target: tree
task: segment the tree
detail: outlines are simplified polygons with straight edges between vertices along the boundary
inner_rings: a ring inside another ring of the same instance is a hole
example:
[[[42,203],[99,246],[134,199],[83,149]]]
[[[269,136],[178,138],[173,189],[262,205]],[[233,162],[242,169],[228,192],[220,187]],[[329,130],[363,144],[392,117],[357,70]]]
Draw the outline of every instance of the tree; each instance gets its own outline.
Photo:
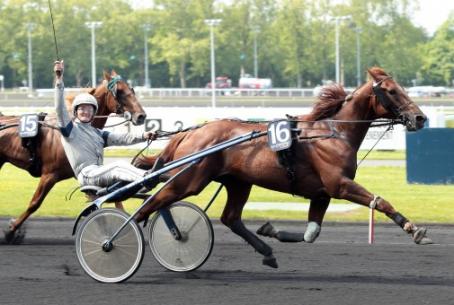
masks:
[[[423,47],[421,48],[424,55],[423,58],[423,65],[421,71],[424,84],[443,85],[450,86],[454,86],[454,14],[451,14],[450,18],[440,26],[440,27],[436,32],[434,38]]]
[[[195,0],[191,1],[179,0],[162,0],[156,1],[157,19],[155,25],[157,29],[151,43],[156,47],[152,51],[152,58],[153,62],[167,62],[171,78],[178,79],[181,87],[186,87],[188,72],[190,77],[200,76],[206,73],[207,69],[207,65],[199,59],[206,55],[209,48],[209,41],[208,28],[204,23],[204,19],[213,17],[211,12],[214,4],[213,0]]]
[[[342,71],[345,86],[355,86],[357,72],[356,27],[361,27],[361,72],[376,64],[388,71],[403,84],[409,85],[418,73],[425,84],[439,84],[450,85],[454,76],[453,67],[453,16],[431,37],[427,37],[423,30],[412,24],[409,17],[414,8],[414,2],[407,0],[351,0],[342,2],[331,0],[238,0],[226,1],[204,0],[156,0],[151,8],[133,10],[130,0],[75,0],[59,1],[51,0],[59,54],[66,62],[65,82],[67,86],[87,86],[91,77],[91,33],[84,23],[88,21],[100,21],[104,24],[96,30],[97,77],[101,76],[101,69],[115,69],[134,84],[142,84],[144,77],[143,24],[153,24],[148,36],[150,69],[153,86],[203,87],[210,80],[210,28],[204,23],[204,19],[219,18],[223,21],[215,28],[216,66],[217,75],[228,74],[236,82],[242,70],[251,74],[254,70],[254,41],[258,41],[258,76],[272,78],[274,85],[279,87],[298,86],[311,86],[333,78],[335,73],[334,16],[351,16],[351,21],[343,21],[340,26],[341,35],[340,40]],[[33,22],[35,26],[32,32],[34,87],[48,87],[53,83],[49,65],[57,58],[48,4],[48,0],[0,0],[0,74],[4,74],[6,87],[20,86],[22,81],[27,79],[27,22]]]

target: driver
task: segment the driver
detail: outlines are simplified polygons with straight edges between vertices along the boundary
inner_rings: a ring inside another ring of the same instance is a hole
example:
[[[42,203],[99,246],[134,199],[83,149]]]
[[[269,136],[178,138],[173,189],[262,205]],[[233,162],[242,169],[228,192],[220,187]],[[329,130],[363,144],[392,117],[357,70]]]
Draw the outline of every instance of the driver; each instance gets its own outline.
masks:
[[[106,187],[119,180],[124,181],[131,182],[141,178],[148,172],[139,169],[128,163],[123,161],[114,162],[107,165],[103,165],[103,148],[109,146],[129,145],[149,140],[153,140],[157,137],[151,132],[146,132],[138,134],[128,133],[114,133],[98,129],[92,126],[91,123],[97,111],[98,107],[97,100],[91,95],[87,93],[83,93],[76,96],[72,105],[72,111],[73,119],[69,116],[64,99],[64,85],[63,81],[64,65],[63,60],[54,62],[55,84],[55,94],[54,98],[58,124],[62,134],[61,139],[66,155],[76,177],[81,185],[94,185],[102,187]]]

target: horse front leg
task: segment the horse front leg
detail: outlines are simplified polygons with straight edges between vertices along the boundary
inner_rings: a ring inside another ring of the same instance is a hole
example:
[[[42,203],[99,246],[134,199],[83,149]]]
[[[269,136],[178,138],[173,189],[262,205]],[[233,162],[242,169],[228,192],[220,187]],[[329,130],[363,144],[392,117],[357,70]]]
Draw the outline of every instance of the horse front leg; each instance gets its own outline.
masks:
[[[332,187],[330,195],[335,198],[348,200],[376,210],[383,213],[391,219],[406,232],[412,235],[413,241],[417,244],[429,244],[433,243],[431,239],[426,236],[426,228],[422,227],[419,228],[413,223],[400,213],[395,210],[391,203],[384,199],[371,193],[363,187],[347,177],[342,177],[337,187]]]
[[[227,181],[222,181],[226,188],[228,197],[227,202],[221,217],[221,222],[225,225],[230,228],[232,232],[240,236],[258,252],[264,256],[262,263],[273,268],[279,268],[276,259],[273,255],[272,248],[259,238],[253,233],[247,229],[241,219],[242,210],[249,196],[252,185],[228,179]]]
[[[257,230],[257,234],[264,236],[275,238],[282,242],[287,242],[291,243],[304,241],[308,243],[314,242],[319,235],[321,230],[321,225],[323,221],[324,216],[329,205],[330,199],[327,195],[322,195],[311,199],[310,204],[308,215],[308,222],[307,227],[304,233],[298,232],[290,232],[276,229],[269,221],[263,225]]]
[[[119,210],[125,211],[125,209],[123,203],[124,202],[118,201],[120,202],[115,202],[115,208],[117,209],[121,209]]]
[[[44,199],[55,184],[58,180],[53,174],[49,174],[41,176],[38,186],[31,200],[27,209],[16,219],[11,220],[8,228],[4,230],[5,238],[6,242],[12,244],[18,244],[22,243],[25,237],[25,230],[24,223],[28,218],[32,214],[40,207]]]

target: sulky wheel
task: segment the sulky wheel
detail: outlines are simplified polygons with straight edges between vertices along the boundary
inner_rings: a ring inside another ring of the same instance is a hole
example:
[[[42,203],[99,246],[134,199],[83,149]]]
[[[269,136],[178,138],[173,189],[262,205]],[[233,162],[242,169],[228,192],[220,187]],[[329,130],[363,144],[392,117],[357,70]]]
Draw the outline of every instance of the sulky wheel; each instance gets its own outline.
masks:
[[[149,230],[149,242],[152,253],[158,262],[164,267],[172,271],[181,272],[192,271],[203,265],[210,255],[213,247],[214,235],[212,224],[206,215],[200,208],[193,204],[188,202],[177,202],[167,207],[181,235],[180,239],[176,238],[169,229],[160,212],[155,213],[150,223]]]
[[[109,209],[100,209],[89,215],[80,226],[76,235],[76,249],[77,257],[81,266],[88,275],[99,282],[110,283],[115,283],[125,281],[134,274],[139,267],[142,261],[144,252],[144,240],[142,232],[138,225],[132,220],[127,222],[129,215],[121,210],[107,208]],[[127,224],[110,244],[106,242],[114,235],[123,224]]]

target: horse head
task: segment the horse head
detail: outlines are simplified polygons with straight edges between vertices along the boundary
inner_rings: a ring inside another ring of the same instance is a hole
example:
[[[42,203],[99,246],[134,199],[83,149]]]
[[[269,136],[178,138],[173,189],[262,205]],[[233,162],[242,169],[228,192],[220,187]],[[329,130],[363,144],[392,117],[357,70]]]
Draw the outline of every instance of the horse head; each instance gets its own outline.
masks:
[[[375,103],[374,108],[377,116],[380,117],[395,119],[401,119],[406,127],[408,131],[415,131],[424,127],[424,123],[428,119],[414,101],[412,101],[403,88],[394,80],[380,68],[375,67],[367,70],[372,79],[372,102]]]
[[[134,91],[123,78],[114,71],[113,70],[110,74],[104,71],[104,77],[102,89],[105,96],[106,105],[105,105],[107,112],[121,114],[131,113],[131,119],[134,125],[140,125],[144,123],[146,116],[145,112],[137,98]]]

